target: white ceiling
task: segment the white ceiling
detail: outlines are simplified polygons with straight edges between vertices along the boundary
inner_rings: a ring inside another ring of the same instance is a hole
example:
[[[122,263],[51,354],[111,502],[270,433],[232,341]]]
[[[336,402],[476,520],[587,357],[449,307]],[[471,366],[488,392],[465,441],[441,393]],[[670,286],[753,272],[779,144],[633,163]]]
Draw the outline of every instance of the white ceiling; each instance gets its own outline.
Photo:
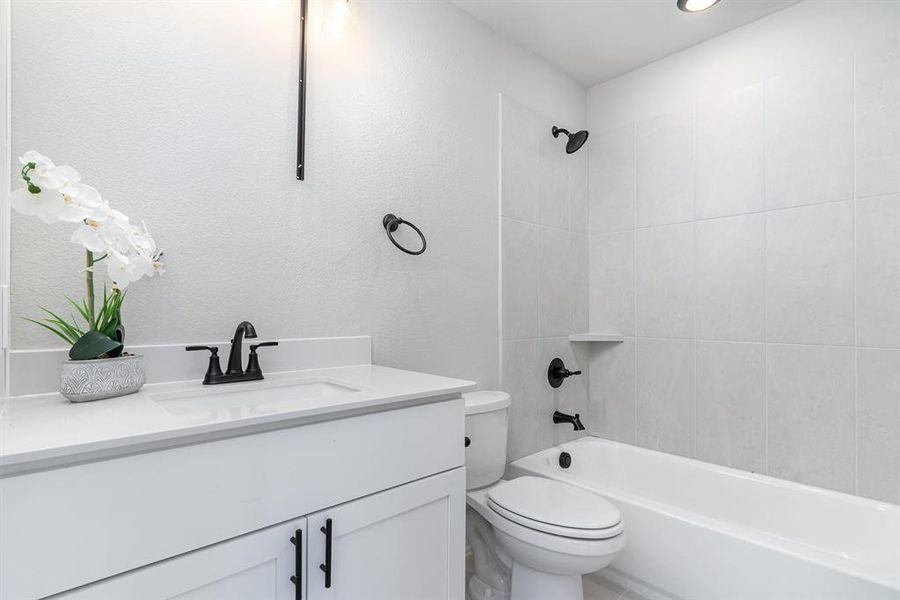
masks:
[[[698,13],[685,13],[677,9],[676,0],[451,0],[458,6],[503,36],[532,51],[569,74],[586,87],[600,83],[748,23],[793,4],[799,0],[724,0],[706,11]]]

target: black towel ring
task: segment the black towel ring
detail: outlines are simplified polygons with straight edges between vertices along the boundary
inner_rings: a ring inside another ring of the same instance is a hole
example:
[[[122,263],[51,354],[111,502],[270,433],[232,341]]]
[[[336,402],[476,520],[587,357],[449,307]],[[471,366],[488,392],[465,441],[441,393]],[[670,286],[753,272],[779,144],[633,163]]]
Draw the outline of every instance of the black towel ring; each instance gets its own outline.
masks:
[[[413,224],[398,217],[393,214],[389,213],[383,217],[383,225],[390,240],[397,248],[406,253],[412,255],[419,255],[425,252],[427,245],[425,237],[421,230]],[[422,248],[416,251],[409,250],[398,243],[391,234],[396,231],[401,224],[406,224],[416,232],[420,237],[422,241]]]

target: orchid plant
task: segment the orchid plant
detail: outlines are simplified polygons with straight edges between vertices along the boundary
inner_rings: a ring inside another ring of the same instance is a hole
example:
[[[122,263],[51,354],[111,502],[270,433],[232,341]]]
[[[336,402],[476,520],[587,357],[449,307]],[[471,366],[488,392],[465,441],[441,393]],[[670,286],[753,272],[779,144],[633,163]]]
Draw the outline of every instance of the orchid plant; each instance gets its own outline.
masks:
[[[120,315],[127,286],[143,278],[163,273],[162,253],[144,224],[139,227],[131,223],[126,215],[111,207],[94,188],[81,182],[79,173],[69,165],[57,166],[48,158],[35,151],[29,151],[18,159],[22,165],[21,176],[26,186],[11,193],[11,205],[19,213],[40,218],[45,223],[67,223],[78,224],[69,240],[85,249],[85,297],[79,302],[67,299],[86,323],[83,328],[74,316],[67,318],[41,306],[47,316],[42,319],[26,319],[56,334],[72,346],[68,356],[74,360],[118,357],[122,354],[124,345],[124,329]],[[98,310],[94,279],[97,268],[101,263],[105,264],[107,277],[112,282],[110,291],[104,284],[102,301]]]

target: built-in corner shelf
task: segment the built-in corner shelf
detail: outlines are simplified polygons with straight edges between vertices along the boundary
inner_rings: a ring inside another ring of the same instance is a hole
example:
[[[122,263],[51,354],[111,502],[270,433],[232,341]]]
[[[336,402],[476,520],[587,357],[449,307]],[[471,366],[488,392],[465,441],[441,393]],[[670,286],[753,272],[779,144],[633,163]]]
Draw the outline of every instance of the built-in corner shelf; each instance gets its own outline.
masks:
[[[587,342],[610,343],[619,343],[624,341],[624,337],[618,334],[600,333],[581,333],[569,335],[569,340],[572,342]]]

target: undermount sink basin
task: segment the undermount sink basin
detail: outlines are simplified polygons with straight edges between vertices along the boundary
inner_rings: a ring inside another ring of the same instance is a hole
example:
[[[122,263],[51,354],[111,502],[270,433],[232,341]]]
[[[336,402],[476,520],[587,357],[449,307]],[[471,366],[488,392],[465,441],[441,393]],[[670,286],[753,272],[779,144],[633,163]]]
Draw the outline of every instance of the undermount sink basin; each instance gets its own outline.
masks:
[[[308,378],[280,381],[259,381],[205,386],[194,389],[153,393],[151,398],[168,413],[185,424],[195,424],[279,413],[345,398],[362,391],[361,388],[340,381],[324,378]]]

